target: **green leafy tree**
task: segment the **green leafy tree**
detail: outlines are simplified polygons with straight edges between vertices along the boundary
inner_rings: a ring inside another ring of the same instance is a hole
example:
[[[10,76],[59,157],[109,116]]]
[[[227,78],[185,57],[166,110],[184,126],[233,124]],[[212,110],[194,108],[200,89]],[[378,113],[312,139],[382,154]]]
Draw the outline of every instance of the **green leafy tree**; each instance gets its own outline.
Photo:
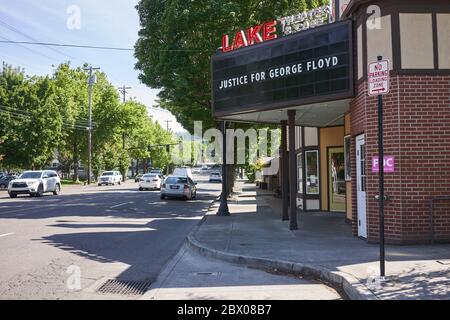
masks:
[[[0,129],[0,136],[4,137],[4,142],[0,147],[0,153],[4,154],[4,165],[8,167],[37,169],[45,166],[52,158],[61,136],[63,121],[58,109],[55,99],[55,83],[48,77],[26,77],[23,71],[4,65],[0,78],[0,118],[2,125]]]
[[[63,168],[69,172],[72,166],[74,170],[73,180],[78,181],[80,156],[87,144],[87,129],[88,125],[87,121],[88,115],[88,74],[81,68],[72,69],[69,63],[65,63],[58,66],[55,71],[53,78],[56,86],[57,94],[57,103],[60,113],[65,120],[66,125],[63,127],[62,136],[59,141],[58,150],[58,160],[63,164]]]
[[[240,1],[220,0],[194,0],[190,1],[180,0],[141,0],[137,7],[140,19],[141,27],[138,40],[135,47],[135,55],[138,60],[136,67],[140,72],[141,81],[153,88],[161,89],[159,96],[160,100],[160,106],[171,111],[182,125],[192,133],[194,120],[201,120],[205,129],[216,125],[212,118],[211,111],[210,74],[210,58],[221,45],[222,34],[232,34],[239,30],[282,16],[305,10],[306,3],[302,0],[284,0],[280,1],[258,0],[244,0]],[[309,5],[314,5],[310,0]]]
[[[167,152],[165,145],[172,144],[176,143],[176,139],[173,137],[172,133],[165,130],[159,124],[155,122],[153,125],[153,130],[155,137],[155,145],[159,145],[161,147],[150,148],[150,157],[152,161],[152,166],[155,167],[160,168],[165,170],[171,163],[171,159],[170,150],[175,146],[169,146],[169,152]]]
[[[77,181],[79,177],[78,172],[78,165],[80,161],[87,165],[88,154],[87,150],[88,138],[88,72],[82,68],[71,69],[70,64],[64,63],[57,68],[53,77],[58,91],[57,98],[60,113],[64,116],[66,124],[63,131],[63,137],[59,141],[58,151],[59,157],[66,166],[70,162],[74,170],[73,180]],[[101,72],[96,72],[96,82],[93,86],[92,99],[92,116],[94,125],[92,133],[92,166],[94,174],[98,175],[104,167],[109,167],[113,164],[115,169],[118,165],[120,142],[119,137],[122,133],[121,112],[118,93],[114,86],[108,81],[106,75]],[[114,149],[113,153],[110,148]]]

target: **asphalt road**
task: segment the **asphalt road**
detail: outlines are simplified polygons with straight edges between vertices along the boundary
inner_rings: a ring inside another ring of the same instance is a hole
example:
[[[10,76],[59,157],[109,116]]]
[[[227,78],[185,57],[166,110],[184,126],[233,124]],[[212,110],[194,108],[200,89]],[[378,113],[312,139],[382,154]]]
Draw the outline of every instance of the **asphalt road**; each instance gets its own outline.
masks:
[[[137,191],[137,184],[131,181],[118,186],[66,186],[58,197],[48,194],[41,198],[33,198],[26,196],[20,196],[16,199],[10,199],[5,191],[0,191],[0,299],[94,299],[127,298],[123,296],[106,295],[95,292],[98,285],[111,278],[138,281],[154,281],[166,262],[178,252],[188,234],[200,220],[212,201],[220,194],[220,183],[212,184],[197,176],[198,186],[198,198],[191,201],[173,200],[160,200],[158,191]],[[81,277],[81,289],[77,288],[73,278],[79,270]]]

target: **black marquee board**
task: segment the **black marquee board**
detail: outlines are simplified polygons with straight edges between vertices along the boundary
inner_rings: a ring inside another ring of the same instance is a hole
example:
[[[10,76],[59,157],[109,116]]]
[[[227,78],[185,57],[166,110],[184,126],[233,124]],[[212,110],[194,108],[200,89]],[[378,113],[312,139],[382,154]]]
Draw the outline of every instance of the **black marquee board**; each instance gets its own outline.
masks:
[[[225,53],[218,53],[213,56],[211,61],[213,114],[217,117],[243,113],[272,110],[349,98],[354,96],[352,20],[346,20],[341,22],[330,24],[233,51]]]

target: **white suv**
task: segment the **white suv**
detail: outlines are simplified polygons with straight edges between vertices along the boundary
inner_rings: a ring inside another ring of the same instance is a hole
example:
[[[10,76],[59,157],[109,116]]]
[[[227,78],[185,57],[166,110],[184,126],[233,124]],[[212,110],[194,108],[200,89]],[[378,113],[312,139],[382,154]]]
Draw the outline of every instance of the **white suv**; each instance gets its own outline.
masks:
[[[18,194],[27,194],[38,197],[42,196],[45,192],[53,192],[54,195],[58,195],[61,190],[61,184],[60,179],[58,175],[55,171],[47,170],[49,171],[26,171],[16,179],[11,181],[8,186],[8,193],[11,198],[16,198]]]
[[[118,171],[106,171],[104,172],[103,172],[98,181],[98,186],[100,186],[104,184],[107,185],[111,184],[114,185],[117,183],[120,185],[122,181],[122,176],[120,172]]]

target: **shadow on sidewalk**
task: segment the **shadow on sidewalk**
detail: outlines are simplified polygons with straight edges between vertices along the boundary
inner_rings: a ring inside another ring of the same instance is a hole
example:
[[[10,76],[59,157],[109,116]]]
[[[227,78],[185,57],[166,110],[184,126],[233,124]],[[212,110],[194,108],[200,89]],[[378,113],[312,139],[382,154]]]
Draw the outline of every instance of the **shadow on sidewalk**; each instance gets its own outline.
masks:
[[[351,274],[363,284],[367,283],[378,273],[379,257],[379,245],[369,243],[353,235],[343,213],[321,212],[298,212],[299,230],[289,231],[289,221],[281,222],[281,200],[268,195],[266,191],[260,192],[247,184],[235,194],[235,201],[229,205],[231,217],[218,217],[211,214],[194,237],[201,243],[210,248],[232,254],[311,265],[333,271]],[[441,265],[436,261],[450,259],[450,245],[426,245],[394,246],[388,245],[386,251],[388,282],[370,289],[380,297],[390,299],[407,299],[414,298],[435,299],[450,298],[450,265]]]

